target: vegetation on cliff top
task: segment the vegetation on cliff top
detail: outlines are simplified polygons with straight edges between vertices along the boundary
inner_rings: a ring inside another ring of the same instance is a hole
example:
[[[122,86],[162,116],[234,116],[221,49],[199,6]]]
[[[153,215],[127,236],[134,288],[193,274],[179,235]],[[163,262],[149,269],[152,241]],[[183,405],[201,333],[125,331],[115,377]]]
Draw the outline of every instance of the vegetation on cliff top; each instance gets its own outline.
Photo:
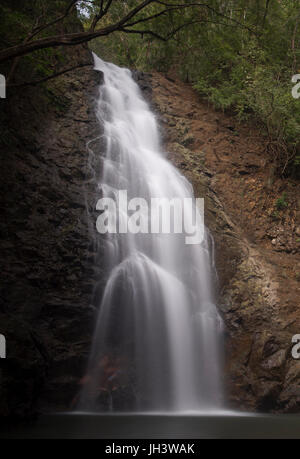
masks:
[[[0,9],[1,42],[0,47],[0,63],[11,83],[20,67],[30,80],[37,76],[41,79],[51,77],[61,68],[64,61],[64,53],[53,49],[66,45],[76,45],[89,41],[93,50],[105,59],[141,70],[170,72],[193,84],[198,92],[218,109],[234,112],[239,120],[255,120],[268,138],[266,154],[271,155],[281,174],[299,171],[300,155],[300,101],[292,97],[292,76],[300,73],[300,0],[211,0],[204,2],[181,0],[114,0],[56,0],[51,2],[36,0],[20,6],[19,2],[3,0]],[[76,11],[84,27],[75,32]]]

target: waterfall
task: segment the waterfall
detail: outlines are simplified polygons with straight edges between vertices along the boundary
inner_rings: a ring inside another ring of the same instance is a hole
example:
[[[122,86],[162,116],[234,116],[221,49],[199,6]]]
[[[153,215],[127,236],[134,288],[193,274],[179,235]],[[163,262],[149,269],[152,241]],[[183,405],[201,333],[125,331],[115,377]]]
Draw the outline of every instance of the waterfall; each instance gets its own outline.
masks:
[[[202,244],[187,245],[183,234],[119,233],[107,234],[103,239],[108,276],[100,303],[88,368],[81,396],[81,409],[94,411],[181,411],[211,409],[220,406],[222,395],[220,347],[222,338],[222,322],[216,309],[213,290],[214,265],[212,258],[212,239],[206,230]],[[128,199],[139,197],[148,201],[152,198],[193,198],[193,187],[166,158],[161,145],[157,121],[142,95],[129,70],[103,61],[94,55],[96,69],[104,73],[104,83],[100,88],[97,113],[103,132],[101,139],[105,152],[98,160],[102,165],[101,177],[99,181],[99,197],[110,197],[117,201],[119,190],[126,190]]]

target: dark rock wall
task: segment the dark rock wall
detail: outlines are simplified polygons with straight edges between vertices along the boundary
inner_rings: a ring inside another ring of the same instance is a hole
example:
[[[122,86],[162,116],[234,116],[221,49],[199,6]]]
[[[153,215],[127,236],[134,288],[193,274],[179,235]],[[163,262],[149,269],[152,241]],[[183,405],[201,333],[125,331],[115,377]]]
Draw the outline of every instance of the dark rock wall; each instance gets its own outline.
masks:
[[[0,235],[1,267],[0,303],[0,333],[7,337],[7,360],[0,360],[0,416],[30,416],[40,410],[52,411],[69,409],[79,389],[79,382],[87,362],[95,316],[95,308],[92,304],[92,292],[97,281],[102,278],[101,258],[96,260],[92,241],[93,223],[93,214],[88,219],[87,208],[93,213],[95,182],[88,165],[87,142],[99,135],[99,125],[95,116],[95,101],[102,76],[93,70],[91,53],[86,46],[72,48],[64,48],[65,66],[69,63],[73,66],[91,62],[91,66],[82,68],[51,81],[47,85],[9,90],[6,100],[1,100],[1,180],[0,185],[1,207]]]

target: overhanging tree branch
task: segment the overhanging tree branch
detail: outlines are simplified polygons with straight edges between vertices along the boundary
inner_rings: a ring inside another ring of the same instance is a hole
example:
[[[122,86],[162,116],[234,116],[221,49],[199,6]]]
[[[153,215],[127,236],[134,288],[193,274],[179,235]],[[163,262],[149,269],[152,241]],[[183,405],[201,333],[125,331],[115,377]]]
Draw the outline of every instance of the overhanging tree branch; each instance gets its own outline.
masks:
[[[122,28],[121,32],[122,31],[126,33],[133,34],[140,34],[141,36],[146,35],[150,35],[162,41],[166,42],[172,38],[181,30],[192,25],[199,24],[209,23],[218,24],[224,26],[233,26],[233,25],[222,23],[217,22],[204,19],[199,19],[201,20],[190,21],[183,24],[174,29],[167,34],[169,35],[164,36],[160,35],[157,33],[151,30],[145,29],[147,30],[132,29]]]
[[[143,23],[157,18],[169,12],[177,10],[177,8],[173,8],[167,8],[163,10],[158,13],[152,15],[148,17],[139,19],[133,22],[126,24],[126,27],[131,27],[137,24]]]
[[[120,30],[123,32],[131,34],[138,34],[142,36],[142,37],[145,35],[149,35],[162,41],[168,41],[168,37],[164,37],[155,32],[151,30],[144,30],[132,29],[128,29],[125,27]]]
[[[0,51],[0,62],[4,62],[11,59],[28,54],[34,51],[51,47],[66,46],[72,46],[84,43],[90,41],[95,38],[108,35],[119,30],[138,13],[150,4],[154,2],[154,0],[144,0],[141,4],[134,8],[118,22],[102,29],[91,31],[69,34],[60,35],[38,39],[38,40],[20,44]]]
[[[99,13],[94,17],[91,27],[89,31],[70,34],[65,34],[38,39],[34,41],[28,40],[18,45],[0,51],[0,62],[4,62],[11,59],[31,53],[35,51],[51,47],[66,46],[73,46],[88,42],[98,37],[109,35],[116,31],[122,31],[126,33],[138,33],[144,35],[150,35],[161,40],[165,41],[177,31],[192,24],[193,22],[188,22],[180,26],[177,30],[173,30],[165,37],[154,31],[148,29],[140,30],[129,28],[138,24],[148,22],[155,18],[172,11],[192,7],[198,7],[205,8],[217,15],[242,27],[254,34],[257,33],[246,25],[221,13],[206,3],[193,2],[185,3],[175,3],[158,0],[145,0],[131,10],[119,21],[104,28],[96,29],[97,25],[101,19],[109,10],[112,4],[112,0],[108,0],[105,6],[102,0],[99,6]],[[164,6],[165,9],[157,13],[131,21],[134,17],[148,6],[153,3]],[[73,0],[64,14],[59,18],[39,28],[35,33],[36,34],[65,18],[70,12],[78,0]]]

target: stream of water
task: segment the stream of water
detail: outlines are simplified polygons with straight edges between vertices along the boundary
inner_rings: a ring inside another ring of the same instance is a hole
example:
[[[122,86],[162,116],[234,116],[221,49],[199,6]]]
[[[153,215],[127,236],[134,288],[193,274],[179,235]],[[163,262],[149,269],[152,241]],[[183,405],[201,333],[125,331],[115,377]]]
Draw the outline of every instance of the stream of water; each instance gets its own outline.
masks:
[[[213,289],[213,280],[215,272],[212,254],[213,241],[206,229],[202,244],[187,245],[184,234],[120,233],[105,234],[104,239],[108,277],[99,307],[99,311],[80,408],[89,411],[179,411],[214,409],[222,406],[221,362],[222,322],[217,311]],[[143,198],[148,202],[153,198],[194,198],[192,186],[168,160],[162,148],[157,120],[128,69],[104,62],[95,55],[95,69],[104,73],[104,84],[100,86],[97,115],[103,129],[102,142],[105,151],[95,160],[103,165],[99,183],[99,196],[114,199],[121,208],[119,219],[125,217],[126,211],[118,201],[120,190],[126,190],[128,199]]]

